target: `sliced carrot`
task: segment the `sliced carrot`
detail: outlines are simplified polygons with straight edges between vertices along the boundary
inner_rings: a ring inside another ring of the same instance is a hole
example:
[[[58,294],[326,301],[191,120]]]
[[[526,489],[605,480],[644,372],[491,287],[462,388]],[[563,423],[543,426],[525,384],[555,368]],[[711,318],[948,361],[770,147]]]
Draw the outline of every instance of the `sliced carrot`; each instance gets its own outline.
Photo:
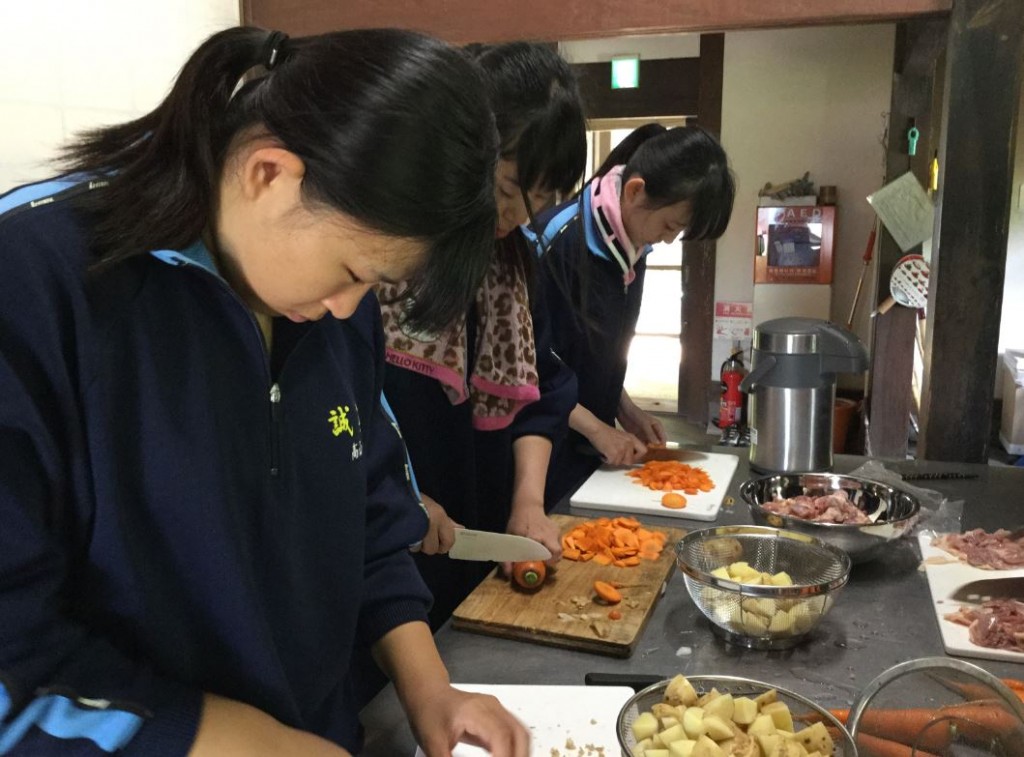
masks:
[[[696,495],[699,491],[711,491],[714,487],[714,483],[704,469],[673,460],[657,460],[647,462],[642,467],[629,470],[626,474],[636,482],[653,490],[666,492],[682,490]]]
[[[685,497],[675,492],[670,492],[663,495],[661,499],[662,506],[672,509],[678,509],[685,508],[687,501]]]
[[[594,590],[598,597],[609,604],[617,604],[622,600],[622,596],[621,592],[609,583],[602,581],[594,581]]]
[[[608,614],[608,618],[612,620],[618,620],[622,618],[622,613],[617,610],[611,610]]]
[[[594,560],[600,564],[621,567],[632,567],[640,564],[642,560],[658,560],[668,538],[666,532],[643,527],[640,522],[632,518],[617,517],[613,519],[603,518],[578,524],[561,536],[563,555],[568,560],[584,562]]]

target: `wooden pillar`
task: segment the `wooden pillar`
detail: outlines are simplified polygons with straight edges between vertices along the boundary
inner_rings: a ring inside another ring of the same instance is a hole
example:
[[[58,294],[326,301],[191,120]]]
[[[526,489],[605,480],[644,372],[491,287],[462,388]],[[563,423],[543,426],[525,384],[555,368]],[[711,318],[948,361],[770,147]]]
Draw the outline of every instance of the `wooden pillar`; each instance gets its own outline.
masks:
[[[711,242],[683,243],[681,322],[682,326],[680,337],[682,352],[679,374],[678,397],[678,412],[684,419],[703,425],[707,423],[709,403],[708,392],[709,380],[712,375],[711,356],[713,338],[716,244]],[[724,55],[724,34],[702,34],[700,38],[700,57],[698,103],[696,123],[720,138]]]
[[[989,445],[1013,175],[1014,145],[1024,51],[1024,14],[1018,1],[955,0],[951,16],[945,82],[945,105],[940,152],[940,200],[933,239],[919,456],[924,459],[984,463]]]
[[[923,184],[928,177],[928,164],[934,148],[938,146],[937,131],[939,114],[933,114],[933,91],[935,87],[936,65],[945,47],[948,34],[948,22],[943,19],[900,23],[897,28],[884,183],[891,182],[911,169]],[[907,454],[911,411],[914,344],[917,319],[917,310],[897,306],[875,319],[871,355],[869,398],[869,426],[867,450],[873,456],[903,458]],[[895,264],[904,253],[882,226],[876,260],[878,276],[874,302],[876,306],[889,297],[889,279]],[[916,157],[908,156],[907,130],[914,124],[921,134]]]

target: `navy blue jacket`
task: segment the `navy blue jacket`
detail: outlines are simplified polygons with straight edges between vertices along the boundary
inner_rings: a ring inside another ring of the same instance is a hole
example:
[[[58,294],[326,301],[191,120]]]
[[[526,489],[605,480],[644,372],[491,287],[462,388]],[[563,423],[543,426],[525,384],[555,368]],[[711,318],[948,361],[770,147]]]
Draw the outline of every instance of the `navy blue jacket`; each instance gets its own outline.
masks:
[[[429,597],[406,547],[422,537],[427,524],[404,475],[404,448],[379,407],[383,370],[383,338],[377,302],[369,296],[350,319],[276,325],[270,360],[259,327],[244,304],[214,271],[203,246],[144,255],[88,276],[87,230],[68,199],[21,205],[66,187],[52,183],[20,189],[0,200],[0,753],[177,755],[186,754],[195,735],[203,690],[248,702],[287,724],[322,735],[352,750],[358,747],[358,724],[349,673],[352,654],[406,621],[425,620]]]
[[[537,220],[545,244],[537,249],[543,256],[538,265],[541,295],[548,306],[552,348],[577,376],[579,403],[606,424],[614,426],[627,368],[628,352],[639,315],[646,268],[646,258],[643,254],[634,266],[635,279],[626,287],[622,269],[604,250],[606,246],[594,229],[589,206],[589,190],[585,187],[581,196],[544,213]],[[589,446],[580,434],[572,431],[554,451],[548,479],[547,498],[554,503],[572,492],[599,464],[600,460],[593,454],[579,452]],[[585,299],[577,296],[584,289]]]

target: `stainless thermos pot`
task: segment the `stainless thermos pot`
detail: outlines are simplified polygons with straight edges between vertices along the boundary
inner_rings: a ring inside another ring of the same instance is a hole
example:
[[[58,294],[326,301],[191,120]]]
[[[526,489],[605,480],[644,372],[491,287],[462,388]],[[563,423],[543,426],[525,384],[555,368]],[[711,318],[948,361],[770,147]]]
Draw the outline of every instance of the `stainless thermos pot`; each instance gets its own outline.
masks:
[[[833,465],[832,448],[833,410],[836,392],[836,374],[864,372],[868,366],[866,350],[853,333],[829,321],[807,318],[782,318],[764,322],[756,327],[753,342],[751,370],[739,387],[748,394],[748,423],[750,431],[750,465],[759,471],[784,473],[829,470]]]

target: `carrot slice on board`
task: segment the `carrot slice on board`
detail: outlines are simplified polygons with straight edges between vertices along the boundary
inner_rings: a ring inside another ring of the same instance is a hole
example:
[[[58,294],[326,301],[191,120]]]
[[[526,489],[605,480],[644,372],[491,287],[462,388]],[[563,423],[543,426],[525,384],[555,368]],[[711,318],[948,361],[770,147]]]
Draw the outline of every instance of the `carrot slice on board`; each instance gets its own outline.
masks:
[[[622,593],[609,583],[602,581],[594,581],[594,590],[598,597],[609,604],[616,604],[622,601]]]

